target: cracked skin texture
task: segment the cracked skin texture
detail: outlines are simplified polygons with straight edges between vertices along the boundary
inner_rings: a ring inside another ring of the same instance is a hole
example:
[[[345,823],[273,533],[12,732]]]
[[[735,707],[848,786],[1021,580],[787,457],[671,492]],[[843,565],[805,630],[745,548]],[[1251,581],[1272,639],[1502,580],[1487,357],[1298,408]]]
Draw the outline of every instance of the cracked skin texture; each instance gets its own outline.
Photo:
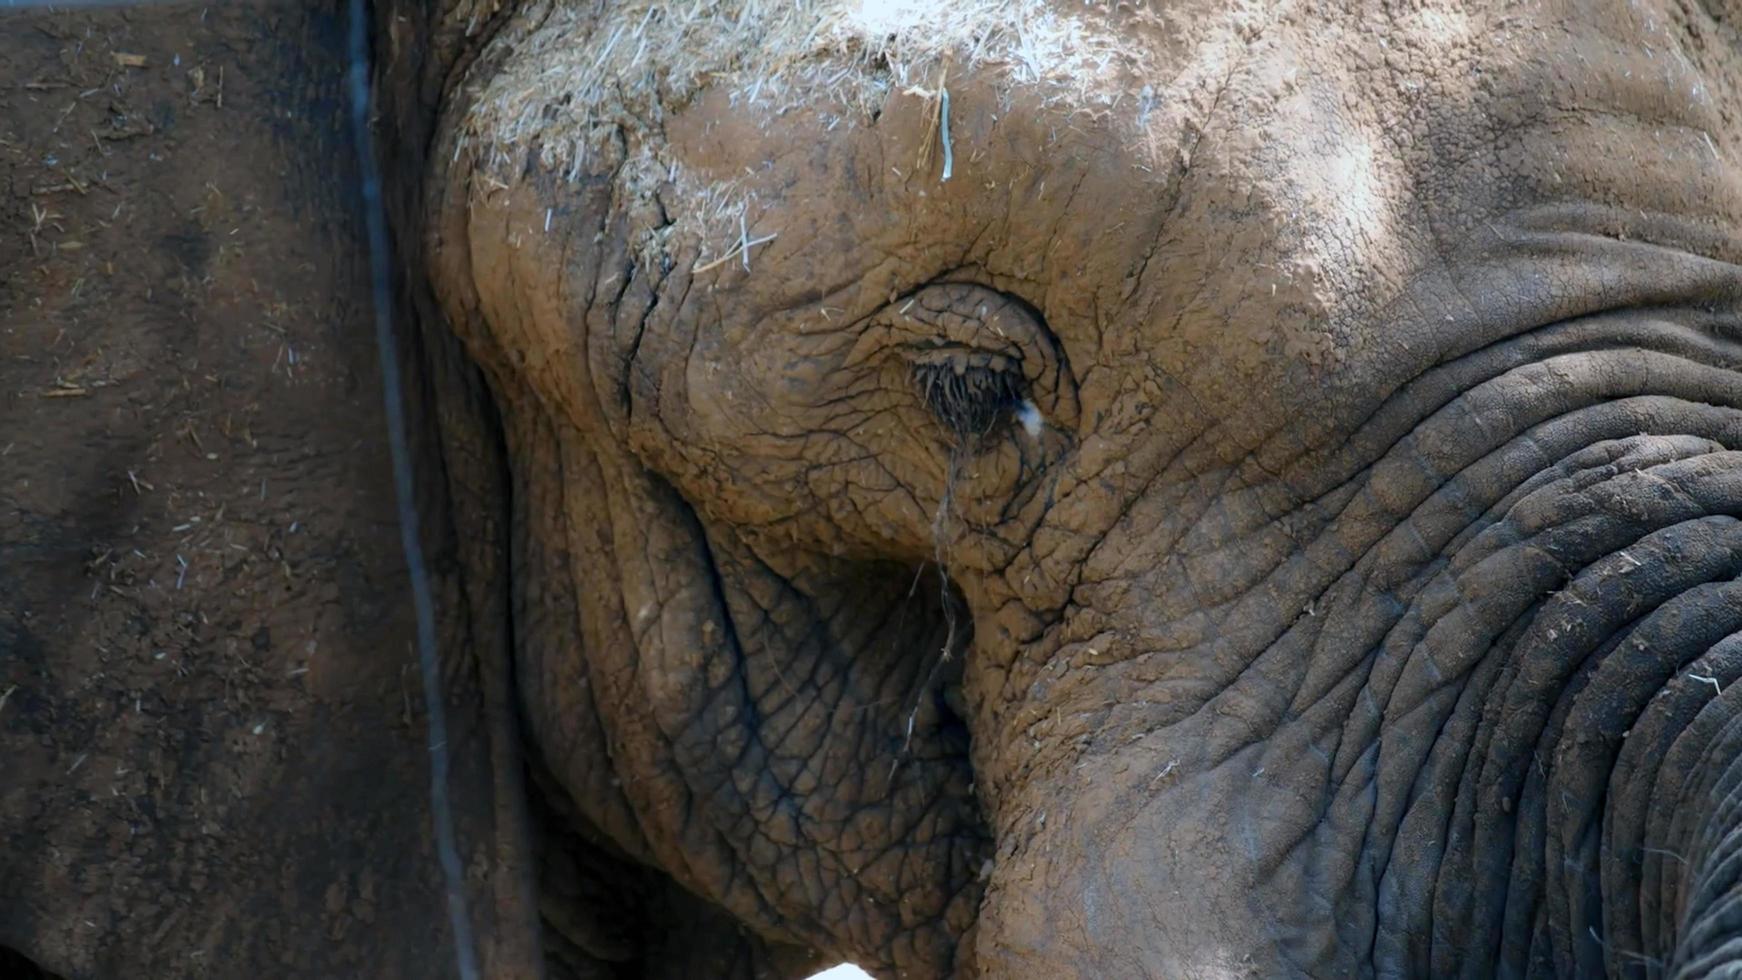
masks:
[[[814,948],[889,976],[1722,975],[1742,963],[1741,685],[1742,379],[1742,59],[1733,12],[1713,5],[1591,3],[1177,5],[1160,14],[1072,7],[1070,15],[1144,53],[1145,76],[1107,67],[1096,99],[986,64],[949,70],[953,179],[938,180],[931,95],[897,86],[859,118],[822,86],[758,103],[726,84],[604,118],[578,165],[500,164],[467,123],[547,21],[513,15],[445,108],[427,239],[436,294],[494,392],[512,475],[515,660],[533,751],[592,839],[659,868],[770,942]],[[914,381],[920,361],[1011,371],[1042,422],[960,440]],[[585,45],[615,29],[607,15],[575,35]],[[746,224],[715,220],[735,198]]]

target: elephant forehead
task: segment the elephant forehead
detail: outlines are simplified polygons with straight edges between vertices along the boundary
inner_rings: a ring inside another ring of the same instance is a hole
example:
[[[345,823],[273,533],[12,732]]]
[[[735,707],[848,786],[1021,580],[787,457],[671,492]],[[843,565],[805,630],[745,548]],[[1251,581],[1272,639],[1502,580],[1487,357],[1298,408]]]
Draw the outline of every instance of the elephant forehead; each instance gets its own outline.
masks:
[[[1164,13],[1055,0],[973,0],[955,5],[888,0],[787,4],[704,2],[682,10],[648,3],[527,5],[492,46],[504,55],[480,63],[453,153],[470,150],[512,180],[528,161],[572,177],[596,169],[604,156],[630,194],[658,194],[671,222],[666,237],[700,242],[703,262],[732,248],[744,226],[779,227],[784,243],[763,251],[778,262],[796,240],[821,238],[823,221],[854,241],[850,257],[866,256],[904,230],[909,245],[937,239],[936,230],[961,226],[963,190],[1011,190],[1013,176],[1040,174],[1025,185],[1064,201],[1069,173],[1047,182],[1048,157],[1108,157],[1098,113],[1137,121],[1148,135],[1126,180],[1166,179],[1188,118],[1204,114],[1244,40],[1258,35],[1265,5],[1217,0],[1171,4]],[[951,155],[955,194],[936,193]]]
[[[1437,336],[1400,338],[1388,308],[1424,270],[1467,261],[1464,251],[1506,251],[1511,228],[1532,223],[1619,239],[1654,237],[1647,214],[1697,219],[1738,212],[1737,185],[1710,80],[1695,64],[1683,25],[1654,6],[1587,3],[1555,8],[1424,4],[1402,12],[1290,10],[1253,22],[1231,7],[1186,28],[1161,19],[1121,25],[1127,59],[1095,75],[1095,90],[1030,79],[1007,67],[979,71],[945,60],[888,91],[874,123],[841,121],[806,100],[762,111],[723,87],[669,117],[663,132],[676,174],[678,212],[699,214],[696,238],[723,341],[730,346],[838,328],[928,280],[966,273],[1018,293],[1042,311],[1078,368],[1113,367],[1088,383],[1090,400],[1107,400],[1165,379],[1183,380],[1217,414],[1250,414],[1249,391],[1307,373],[1317,382],[1372,387],[1399,342],[1422,351],[1463,344],[1468,316],[1431,316]],[[1534,219],[1526,213],[1559,202],[1584,211]],[[952,174],[944,181],[941,144],[953,145]],[[1695,252],[1711,249],[1663,237],[1658,243]],[[1500,303],[1501,287],[1470,303]]]
[[[907,0],[824,0],[773,4],[712,0],[681,6],[640,0],[606,5],[561,0],[545,4],[526,4],[508,28],[515,50],[494,69],[490,83],[470,112],[470,127],[483,141],[506,148],[537,140],[543,163],[571,162],[579,156],[593,126],[618,120],[620,112],[683,105],[704,88],[729,92],[735,105],[774,112],[823,101],[842,111],[874,112],[892,90],[932,80],[920,71],[947,57],[965,68],[998,71],[1014,83],[1055,85],[1079,102],[1118,100],[1120,71],[1176,72],[1190,37],[1228,22],[1255,22],[1263,5],[1237,0],[1196,0],[1172,5],[1163,30],[1132,30],[1137,25],[1162,24],[1161,16],[1134,12],[1116,17],[1100,6],[1057,0],[967,0],[949,5]]]
[[[1217,0],[1138,10],[1036,0],[925,4],[904,0],[801,4],[702,3],[679,10],[651,3],[528,5],[472,99],[461,138],[513,172],[529,154],[547,169],[579,174],[602,152],[624,156],[616,174],[631,193],[660,195],[668,239],[692,242],[746,325],[845,287],[869,303],[906,284],[895,270],[934,268],[956,256],[1041,287],[1072,279],[1058,297],[1030,296],[1051,314],[1090,316],[1112,304],[1181,307],[1182,296],[1133,295],[1142,278],[1177,266],[1132,269],[1124,260],[1168,237],[1197,255],[1239,256],[1263,296],[1218,295],[1263,309],[1218,309],[1217,314],[1280,322],[1330,318],[1368,282],[1400,279],[1425,250],[1396,241],[1397,219],[1424,171],[1464,165],[1488,121],[1474,106],[1507,90],[1559,88],[1560,110],[1595,101],[1594,76],[1647,77],[1691,106],[1710,101],[1669,38],[1659,58],[1632,42],[1662,32],[1671,19],[1634,4],[1589,21],[1613,22],[1618,39],[1555,24],[1563,12],[1432,2],[1404,10],[1322,9]],[[1200,194],[1196,240],[1167,226],[1188,176],[1218,201]],[[1328,339],[1283,329],[1252,340],[1318,358]],[[1175,287],[1220,270],[1189,268],[1170,277]],[[1614,41],[1633,45],[1639,65],[1620,65]],[[1459,201],[1464,218],[1483,214],[1482,201]],[[730,278],[759,260],[771,274]],[[1493,167],[1465,166],[1478,180],[1493,181]],[[739,262],[707,264],[741,251]]]
[[[543,8],[504,34],[507,56],[482,75],[459,138],[514,182],[530,160],[559,175],[610,176],[614,211],[657,216],[628,229],[643,266],[687,269],[681,313],[640,348],[692,369],[662,374],[705,402],[766,406],[804,428],[804,410],[833,380],[793,366],[851,342],[838,334],[929,282],[963,277],[1019,295],[1045,317],[1092,404],[1151,403],[1182,387],[1181,408],[1264,433],[1289,414],[1287,391],[1372,390],[1473,339],[1453,316],[1423,314],[1408,334],[1385,311],[1423,271],[1542,202],[1599,203],[1621,214],[1739,215],[1733,168],[1712,166],[1726,137],[1682,25],[1653,4],[1477,5],[1424,2],[1404,10],[1196,2],[1156,11],[1013,0],[1001,3],[701,4],[682,12],[649,4]],[[527,240],[594,235],[593,227],[566,227],[560,206],[524,224]],[[729,430],[758,427],[711,408],[704,418]],[[1457,302],[1497,304],[1504,289],[1484,289]],[[1640,238],[1640,228],[1604,225],[1597,235]],[[1527,276],[1501,276],[1500,287],[1525,289]],[[733,385],[759,396],[728,400]]]

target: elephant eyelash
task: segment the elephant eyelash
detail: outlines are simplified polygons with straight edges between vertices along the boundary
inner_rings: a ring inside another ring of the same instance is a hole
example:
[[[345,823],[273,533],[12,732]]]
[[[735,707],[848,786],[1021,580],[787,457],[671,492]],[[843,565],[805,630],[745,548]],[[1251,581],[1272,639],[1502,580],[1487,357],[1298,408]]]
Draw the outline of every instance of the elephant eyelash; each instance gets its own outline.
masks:
[[[913,376],[922,399],[933,414],[961,447],[969,447],[991,435],[1026,404],[1026,381],[1019,373],[1001,364],[971,364],[963,360],[953,359],[914,364]]]

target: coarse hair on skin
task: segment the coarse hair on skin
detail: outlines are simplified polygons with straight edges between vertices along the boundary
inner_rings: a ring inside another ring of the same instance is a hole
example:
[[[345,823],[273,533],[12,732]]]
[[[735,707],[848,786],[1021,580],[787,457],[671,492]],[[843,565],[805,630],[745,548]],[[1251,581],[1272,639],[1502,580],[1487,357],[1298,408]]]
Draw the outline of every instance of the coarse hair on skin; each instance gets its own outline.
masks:
[[[516,12],[498,40],[513,48],[476,92],[461,137],[482,160],[514,168],[533,156],[545,169],[576,172],[601,129],[652,129],[707,87],[726,91],[734,105],[776,116],[804,107],[823,111],[828,126],[851,124],[876,110],[890,91],[935,85],[944,64],[955,75],[998,70],[1013,84],[1046,86],[1082,105],[1109,104],[1120,95],[1108,81],[1117,73],[1145,74],[1142,49],[1124,45],[1113,16],[1146,16],[1143,2],[1012,0],[699,0],[665,3],[642,0],[535,0]]]
[[[666,119],[708,91],[721,94],[751,122],[774,120],[796,111],[810,112],[824,131],[868,123],[895,93],[942,101],[946,79],[992,76],[1008,87],[1027,87],[1043,101],[1090,111],[1133,97],[1127,82],[1151,75],[1146,46],[1128,43],[1128,28],[1161,20],[1147,0],[768,0],[532,0],[513,12],[490,44],[496,52],[466,84],[465,108],[439,152],[461,159],[490,186],[510,186],[534,167],[569,181],[592,171],[613,174],[620,203],[660,201],[665,222],[635,231],[635,249],[650,267],[669,262],[682,241],[695,246],[701,268],[729,260],[749,265],[760,205],[742,179],[690,174],[668,151],[663,135]]]

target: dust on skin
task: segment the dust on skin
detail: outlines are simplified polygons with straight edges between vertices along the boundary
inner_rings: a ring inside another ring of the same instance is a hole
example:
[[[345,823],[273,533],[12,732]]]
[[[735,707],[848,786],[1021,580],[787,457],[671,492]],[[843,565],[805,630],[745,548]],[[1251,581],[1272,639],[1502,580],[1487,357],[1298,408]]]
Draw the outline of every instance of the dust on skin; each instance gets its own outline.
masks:
[[[975,616],[975,657],[996,660],[966,681],[976,720],[973,784],[1000,846],[993,882],[1001,919],[1041,930],[1056,924],[1045,896],[1070,893],[1081,867],[1046,867],[1046,845],[1080,825],[1084,855],[1106,841],[1070,808],[1116,810],[1122,770],[1085,789],[1071,774],[1083,747],[1108,728],[1141,730],[1171,702],[1143,697],[1172,653],[1210,643],[1217,625],[1205,608],[1234,600],[1302,546],[1279,528],[1235,556],[1213,536],[1295,503],[1273,467],[1307,468],[1405,380],[1536,319],[1565,315],[1577,298],[1529,296],[1544,310],[1475,315],[1505,289],[1516,243],[1563,218],[1706,252],[1726,247],[1645,213],[1726,213],[1732,188],[1708,169],[1685,181],[1687,162],[1727,138],[1696,66],[1643,53],[1632,41],[1667,29],[1651,9],[1632,8],[1598,24],[1552,9],[1435,5],[1376,12],[1182,5],[1163,13],[1071,6],[1065,16],[1121,46],[1085,74],[1034,72],[1018,44],[902,51],[930,25],[922,18],[867,36],[831,30],[757,44],[701,73],[662,64],[635,32],[658,27],[643,8],[603,24],[561,15],[508,27],[507,61],[477,74],[439,152],[457,166],[435,277],[456,291],[461,328],[519,410],[644,465],[692,505],[713,546],[743,545],[774,574],[800,580],[839,558],[950,556],[953,576]],[[822,458],[843,441],[817,437],[817,415],[850,358],[851,334],[885,310],[959,277],[1042,309],[1083,418],[1067,426],[1051,405],[1036,404],[1034,450],[1050,468],[1046,495],[1010,499],[1029,457],[990,455],[959,475],[948,458],[913,450],[921,425],[895,406],[844,441],[870,461]],[[1244,496],[1145,494],[1151,480],[1187,452]],[[1157,542],[1132,529],[1170,528],[1186,505],[1212,508],[1207,524],[1180,529],[1181,575],[1153,579]],[[1609,104],[1675,121],[1645,169],[1625,148],[1640,132],[1602,120]],[[618,232],[633,241],[633,273],[658,281],[650,323],[634,323],[655,290],[613,266],[586,280]],[[1460,329],[1384,313],[1414,300],[1411,285]],[[1565,180],[1596,205],[1571,214],[1536,207]],[[1595,276],[1571,253],[1546,273],[1585,293]],[[1435,278],[1451,242],[1477,256],[1466,279]],[[940,179],[941,86],[950,90],[951,180]],[[935,515],[947,499],[968,516],[941,542]],[[1239,856],[1217,842],[1186,855],[1207,868]],[[1051,955],[1040,938],[1005,934],[1002,948]],[[651,600],[632,605],[650,630],[665,607]],[[1024,787],[1069,786],[1049,802]],[[629,316],[592,295],[627,296]],[[1150,770],[1186,779],[1165,755]],[[1569,153],[1569,132],[1599,152]],[[1480,281],[1488,295],[1459,296],[1463,283]],[[1597,70],[1570,51],[1624,67]],[[603,53],[575,41],[612,37]],[[1017,880],[1056,885],[1031,894]]]
[[[1257,2],[1118,11],[1026,1],[957,5],[826,3],[811,9],[704,3],[685,16],[637,3],[589,13],[583,4],[531,4],[504,28],[514,52],[461,99],[467,114],[447,127],[441,154],[473,161],[475,205],[504,213],[527,159],[569,180],[590,167],[611,174],[625,208],[658,204],[638,233],[643,266],[686,264],[763,316],[824,329],[843,312],[833,290],[852,282],[867,296],[903,285],[898,267],[942,261],[923,252],[948,229],[1021,220],[1036,232],[972,257],[1020,281],[1043,282],[1056,274],[1081,275],[1097,255],[1153,254],[1161,219],[1184,206],[1238,215],[1210,260],[1240,255],[1269,288],[1169,297],[1181,365],[1220,350],[1246,383],[1257,383],[1278,352],[1317,368],[1336,365],[1341,344],[1334,323],[1357,315],[1353,277],[1376,270],[1350,259],[1353,249],[1392,235],[1401,179],[1376,121],[1356,118],[1286,49],[1252,57],[1275,10]],[[561,202],[540,199],[502,227],[509,246],[562,238]],[[1260,63],[1258,88],[1237,94],[1252,118],[1203,140],[1237,68]],[[868,237],[885,243],[882,267],[820,270],[798,255],[815,247],[839,256]],[[1098,198],[1151,202],[1140,221],[1072,221]],[[1048,305],[1049,315],[1094,320],[1131,296],[1148,270],[1139,267],[1096,309]],[[939,83],[950,92],[955,180],[940,181]],[[1184,178],[1203,153],[1238,171],[1182,200]],[[1323,164],[1300,166],[1297,147],[1306,131],[1325,131]],[[1089,185],[1072,176],[1069,160],[1117,161]],[[1252,334],[1231,343],[1226,324],[1246,325]],[[1181,281],[1208,282],[1221,270],[1213,266]],[[576,42],[579,37],[607,37],[603,50]],[[780,284],[803,282],[813,302]]]

